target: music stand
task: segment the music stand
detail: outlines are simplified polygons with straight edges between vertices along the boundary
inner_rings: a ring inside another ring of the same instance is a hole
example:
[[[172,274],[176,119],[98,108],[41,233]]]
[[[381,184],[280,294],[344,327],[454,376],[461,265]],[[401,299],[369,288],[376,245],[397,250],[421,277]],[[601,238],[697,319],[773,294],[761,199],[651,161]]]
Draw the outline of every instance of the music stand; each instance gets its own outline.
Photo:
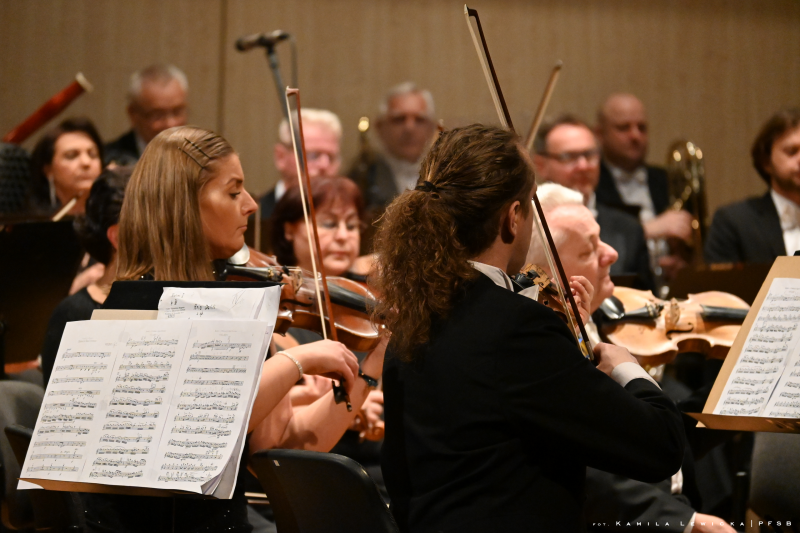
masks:
[[[156,310],[164,288],[170,287],[187,288],[260,288],[281,285],[273,282],[217,281],[117,281],[113,284],[102,309],[147,310]]]
[[[24,362],[35,360],[40,352],[51,314],[60,301],[66,297],[84,252],[73,229],[72,220],[56,222],[26,222],[4,225],[0,231],[0,371],[4,371],[5,362]]]
[[[752,304],[769,272],[772,264],[739,264],[715,264],[699,267],[688,267],[680,271],[675,279],[670,285],[669,297],[686,298],[691,294],[714,290],[731,293],[743,299],[747,304]]]

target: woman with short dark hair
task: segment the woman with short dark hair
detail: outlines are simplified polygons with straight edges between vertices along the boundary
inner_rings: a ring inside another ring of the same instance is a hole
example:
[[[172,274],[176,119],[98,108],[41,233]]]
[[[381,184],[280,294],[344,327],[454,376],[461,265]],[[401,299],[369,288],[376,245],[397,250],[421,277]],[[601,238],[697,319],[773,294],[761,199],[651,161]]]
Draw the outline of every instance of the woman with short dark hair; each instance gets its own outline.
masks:
[[[88,118],[71,118],[63,121],[57,126],[44,134],[36,144],[31,157],[31,209],[47,212],[54,211],[76,197],[77,202],[69,214],[83,214],[89,189],[102,170],[103,152],[103,143],[93,123]]]

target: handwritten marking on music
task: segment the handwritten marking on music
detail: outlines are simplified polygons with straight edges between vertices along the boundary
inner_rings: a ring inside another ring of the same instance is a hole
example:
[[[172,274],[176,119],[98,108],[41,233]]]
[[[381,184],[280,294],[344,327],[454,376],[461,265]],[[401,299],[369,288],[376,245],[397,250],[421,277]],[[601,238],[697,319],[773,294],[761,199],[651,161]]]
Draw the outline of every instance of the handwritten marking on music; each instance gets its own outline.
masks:
[[[715,410],[715,414],[747,416],[800,417],[800,371],[800,339],[800,312],[800,279],[775,278],[744,344],[743,350],[733,370]]]

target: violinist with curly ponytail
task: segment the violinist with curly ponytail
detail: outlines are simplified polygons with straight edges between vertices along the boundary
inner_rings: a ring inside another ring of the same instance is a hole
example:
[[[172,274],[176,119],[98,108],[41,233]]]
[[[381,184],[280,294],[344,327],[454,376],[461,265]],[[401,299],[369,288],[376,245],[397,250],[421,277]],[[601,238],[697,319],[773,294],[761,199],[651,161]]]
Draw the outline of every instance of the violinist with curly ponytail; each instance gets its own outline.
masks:
[[[583,358],[568,328],[551,310],[514,291],[510,277],[523,266],[532,233],[535,184],[531,162],[514,133],[478,124],[442,133],[425,158],[416,190],[405,192],[389,206],[376,237],[377,266],[373,284],[382,298],[375,311],[392,334],[384,368],[386,429],[382,465],[394,515],[402,531],[482,532],[489,531],[582,531],[583,486],[586,465],[652,483],[669,477],[680,468],[683,449],[682,419],[672,403],[625,349],[603,344],[594,349],[598,367]]]

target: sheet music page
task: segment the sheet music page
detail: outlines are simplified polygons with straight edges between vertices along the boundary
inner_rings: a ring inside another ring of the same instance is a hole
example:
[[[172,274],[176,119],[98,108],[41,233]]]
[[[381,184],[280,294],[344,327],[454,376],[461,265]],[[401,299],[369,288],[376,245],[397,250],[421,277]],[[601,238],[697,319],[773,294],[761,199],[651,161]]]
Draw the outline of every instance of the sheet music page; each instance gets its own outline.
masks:
[[[21,477],[68,481],[78,481],[86,463],[95,451],[88,436],[103,424],[102,405],[109,396],[108,390],[111,383],[118,341],[124,329],[124,322],[106,322],[103,327],[84,321],[68,323],[65,330],[22,471]]]
[[[723,415],[800,417],[800,331],[797,326],[800,321],[800,279],[786,278],[775,278],[744,344],[743,349],[713,413]]]
[[[232,321],[193,321],[187,345],[187,354],[181,367],[158,452],[158,475],[153,487],[201,492],[200,486],[221,473],[235,449],[241,428],[246,424],[249,417],[252,388],[258,381],[272,327],[268,322],[252,320]],[[161,321],[165,323],[180,323],[177,321]]]
[[[100,411],[100,418],[89,442],[90,452],[80,482],[101,483],[131,486],[147,486],[154,477],[157,447],[167,420],[167,413],[170,407],[170,392],[176,384],[191,325],[189,322],[134,321],[123,321],[124,329],[117,343],[118,352],[108,387]]]
[[[204,288],[164,288],[158,307],[159,313],[157,319],[255,319],[262,306],[265,292],[265,288],[242,288],[238,289],[216,288],[212,289]]]

